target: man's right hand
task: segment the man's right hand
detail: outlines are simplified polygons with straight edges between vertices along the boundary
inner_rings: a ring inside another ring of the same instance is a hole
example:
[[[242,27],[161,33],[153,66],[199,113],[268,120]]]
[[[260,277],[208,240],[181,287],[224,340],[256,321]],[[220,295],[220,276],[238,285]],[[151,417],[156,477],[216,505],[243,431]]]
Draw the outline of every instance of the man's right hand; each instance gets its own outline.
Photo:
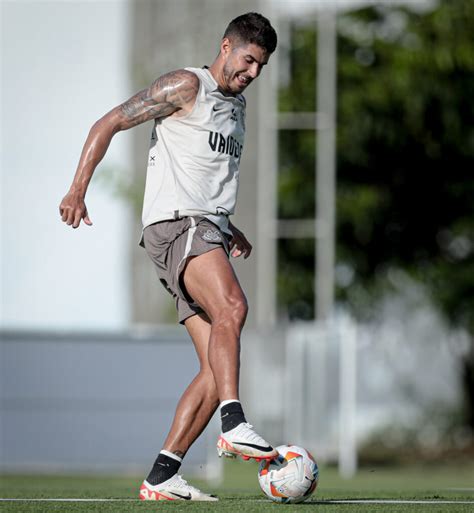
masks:
[[[69,191],[67,195],[63,199],[59,207],[59,211],[63,222],[75,228],[79,227],[81,220],[87,225],[93,225],[89,217],[83,196],[79,193]]]

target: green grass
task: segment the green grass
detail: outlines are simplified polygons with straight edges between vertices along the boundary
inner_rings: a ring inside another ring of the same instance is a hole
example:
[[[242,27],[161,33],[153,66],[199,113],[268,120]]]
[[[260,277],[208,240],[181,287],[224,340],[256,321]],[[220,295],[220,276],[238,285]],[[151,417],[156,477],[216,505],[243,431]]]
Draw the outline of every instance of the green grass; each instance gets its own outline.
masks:
[[[348,480],[341,479],[334,468],[321,468],[320,481],[318,488],[310,501],[301,505],[279,505],[266,500],[258,487],[255,464],[225,461],[225,480],[219,487],[194,479],[188,479],[191,483],[209,492],[216,493],[221,500],[217,503],[198,503],[180,502],[166,503],[144,502],[136,500],[142,477],[68,476],[23,476],[5,475],[0,477],[0,498],[106,498],[125,499],[120,502],[89,503],[57,502],[0,502],[0,512],[125,512],[154,511],[158,508],[176,512],[214,511],[235,512],[265,512],[286,510],[297,507],[302,511],[316,511],[320,513],[359,512],[431,512],[474,512],[474,490],[462,490],[474,487],[474,463],[461,465],[415,466],[404,468],[377,468],[360,470],[355,478]],[[473,501],[472,504],[334,504],[322,502],[340,499],[369,499],[440,500]]]

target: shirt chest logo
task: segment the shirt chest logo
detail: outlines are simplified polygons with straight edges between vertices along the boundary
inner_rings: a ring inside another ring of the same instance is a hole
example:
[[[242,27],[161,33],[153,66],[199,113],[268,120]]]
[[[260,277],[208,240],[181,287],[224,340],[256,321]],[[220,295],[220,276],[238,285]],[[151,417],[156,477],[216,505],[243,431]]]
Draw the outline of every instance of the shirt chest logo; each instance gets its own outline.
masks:
[[[224,107],[216,105],[213,105],[212,110],[215,113],[228,113],[229,115],[230,120],[237,122],[238,120],[238,116],[239,112],[237,108],[232,108],[230,111]]]

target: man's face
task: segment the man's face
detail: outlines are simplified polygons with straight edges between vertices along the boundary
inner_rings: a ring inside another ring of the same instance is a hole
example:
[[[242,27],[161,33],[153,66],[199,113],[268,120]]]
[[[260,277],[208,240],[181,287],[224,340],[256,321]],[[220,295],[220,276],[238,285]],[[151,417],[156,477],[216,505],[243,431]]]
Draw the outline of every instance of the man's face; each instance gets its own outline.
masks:
[[[266,65],[270,56],[265,49],[255,44],[235,43],[235,44],[225,39],[222,45],[222,49],[225,61],[223,71],[224,89],[228,92],[234,94],[242,93],[253,80],[258,77],[264,65]]]

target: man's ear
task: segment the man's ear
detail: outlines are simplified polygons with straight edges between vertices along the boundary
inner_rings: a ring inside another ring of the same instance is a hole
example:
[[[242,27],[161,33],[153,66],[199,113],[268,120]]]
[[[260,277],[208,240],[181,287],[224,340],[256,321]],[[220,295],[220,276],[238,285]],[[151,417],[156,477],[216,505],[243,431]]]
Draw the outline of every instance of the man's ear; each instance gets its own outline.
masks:
[[[231,53],[232,49],[232,44],[229,38],[226,37],[222,39],[220,49],[221,53],[223,56],[227,56]]]

